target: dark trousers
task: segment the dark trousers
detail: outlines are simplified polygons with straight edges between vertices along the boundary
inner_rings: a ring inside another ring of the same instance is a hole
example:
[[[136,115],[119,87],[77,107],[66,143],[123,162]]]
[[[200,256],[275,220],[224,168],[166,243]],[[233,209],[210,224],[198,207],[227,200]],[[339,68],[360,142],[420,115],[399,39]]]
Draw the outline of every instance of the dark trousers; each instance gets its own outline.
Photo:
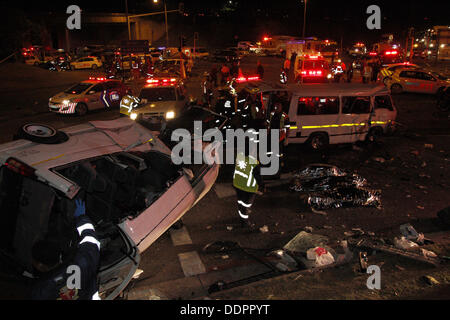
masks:
[[[235,188],[237,194],[237,198],[238,214],[240,218],[241,219],[246,221],[249,219],[249,215],[251,211],[251,208],[254,202],[256,197],[256,193],[252,193],[241,190],[242,189]]]

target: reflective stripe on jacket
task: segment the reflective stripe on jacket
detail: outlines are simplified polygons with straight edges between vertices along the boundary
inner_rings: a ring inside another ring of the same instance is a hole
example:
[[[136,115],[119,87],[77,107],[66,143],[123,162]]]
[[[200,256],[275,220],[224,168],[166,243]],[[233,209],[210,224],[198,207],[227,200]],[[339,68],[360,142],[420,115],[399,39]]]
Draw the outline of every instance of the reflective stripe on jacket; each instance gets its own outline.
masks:
[[[241,190],[252,193],[256,193],[258,190],[258,184],[256,179],[254,175],[254,168],[260,163],[256,159],[250,156],[245,156],[241,153],[239,153],[236,158],[235,170],[233,177],[233,186]]]

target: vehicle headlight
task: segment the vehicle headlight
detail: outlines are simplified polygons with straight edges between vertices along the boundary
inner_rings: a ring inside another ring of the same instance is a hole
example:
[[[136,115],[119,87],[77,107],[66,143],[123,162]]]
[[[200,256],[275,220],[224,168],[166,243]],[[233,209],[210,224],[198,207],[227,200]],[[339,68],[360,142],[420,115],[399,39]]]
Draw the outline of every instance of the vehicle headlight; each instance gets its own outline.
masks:
[[[61,102],[65,105],[68,105],[70,101],[68,100],[64,100]]]
[[[170,111],[166,113],[166,119],[171,119],[175,118],[175,113],[174,111]]]
[[[331,73],[330,75],[329,73],[327,76],[328,79],[331,79],[332,77]]]
[[[136,120],[138,115],[138,114],[133,112],[133,113],[130,114],[130,119],[132,120]]]

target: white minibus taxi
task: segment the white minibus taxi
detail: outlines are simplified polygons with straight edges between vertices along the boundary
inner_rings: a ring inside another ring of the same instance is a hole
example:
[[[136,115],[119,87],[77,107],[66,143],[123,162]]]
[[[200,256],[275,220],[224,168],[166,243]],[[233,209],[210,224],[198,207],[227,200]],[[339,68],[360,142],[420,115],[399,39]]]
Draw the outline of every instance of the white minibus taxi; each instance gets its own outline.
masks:
[[[300,86],[296,84],[283,85],[260,82],[246,85],[245,92],[257,95],[258,100],[262,102],[262,107],[267,118],[272,112],[274,101],[282,101],[283,111],[288,115],[289,121],[287,143],[294,144],[307,143],[314,149],[322,149],[330,144],[351,143],[364,140],[373,141],[382,134],[392,130],[394,126],[397,112],[389,92],[384,86],[365,84],[304,84]]]

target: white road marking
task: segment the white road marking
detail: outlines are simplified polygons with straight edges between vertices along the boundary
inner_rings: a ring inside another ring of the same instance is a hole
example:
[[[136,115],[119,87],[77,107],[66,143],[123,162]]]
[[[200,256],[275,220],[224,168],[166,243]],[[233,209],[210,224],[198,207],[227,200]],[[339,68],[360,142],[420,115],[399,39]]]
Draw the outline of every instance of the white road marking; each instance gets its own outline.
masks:
[[[183,227],[177,230],[172,228],[171,230],[170,228],[170,235],[174,246],[188,245],[193,243],[191,238],[185,226],[183,226]]]
[[[195,251],[191,251],[193,252],[180,253],[178,256],[183,272],[186,277],[189,277],[197,275],[206,273],[206,269],[203,263],[200,258],[199,254]]]

